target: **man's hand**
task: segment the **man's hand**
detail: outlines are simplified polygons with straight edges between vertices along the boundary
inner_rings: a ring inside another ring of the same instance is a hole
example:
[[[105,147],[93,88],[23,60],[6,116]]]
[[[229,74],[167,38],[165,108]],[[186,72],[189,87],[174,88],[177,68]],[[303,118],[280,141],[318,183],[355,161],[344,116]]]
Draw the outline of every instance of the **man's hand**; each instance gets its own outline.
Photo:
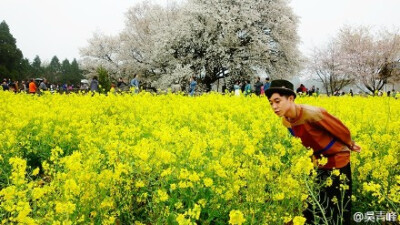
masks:
[[[359,153],[361,152],[361,147],[354,143],[351,150],[352,150]]]

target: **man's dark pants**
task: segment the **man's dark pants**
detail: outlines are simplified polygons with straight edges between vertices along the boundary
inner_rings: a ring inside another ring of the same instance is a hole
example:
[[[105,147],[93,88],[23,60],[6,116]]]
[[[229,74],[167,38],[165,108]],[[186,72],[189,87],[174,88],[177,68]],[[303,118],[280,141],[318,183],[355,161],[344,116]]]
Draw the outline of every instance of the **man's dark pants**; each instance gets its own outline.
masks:
[[[316,196],[319,201],[321,205],[325,210],[325,216],[328,220],[328,224],[337,225],[335,224],[350,225],[351,223],[351,206],[352,184],[351,169],[349,162],[346,166],[340,169],[340,175],[344,174],[348,177],[345,182],[340,180],[340,176],[331,175],[332,170],[317,169],[317,185],[321,187],[320,191]],[[304,216],[307,220],[306,224],[318,224],[314,216],[312,204],[308,203],[308,208],[303,212]],[[322,222],[323,216],[320,210],[317,206],[314,206],[315,210],[315,215],[319,217],[320,223],[324,223]],[[332,185],[328,187],[324,185],[325,182],[328,177],[331,177],[332,181]],[[340,184],[345,184],[349,186],[347,190],[340,189]],[[342,210],[343,212],[343,222],[341,223],[339,222],[342,216]],[[337,201],[332,201],[336,195]]]

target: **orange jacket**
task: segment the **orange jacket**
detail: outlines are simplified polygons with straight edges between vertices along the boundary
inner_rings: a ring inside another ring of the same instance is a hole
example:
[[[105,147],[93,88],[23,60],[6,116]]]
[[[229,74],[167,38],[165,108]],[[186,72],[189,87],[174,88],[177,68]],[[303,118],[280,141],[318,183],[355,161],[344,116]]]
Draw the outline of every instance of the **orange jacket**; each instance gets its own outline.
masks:
[[[36,93],[37,89],[36,84],[34,82],[30,82],[29,85],[29,93]]]
[[[340,120],[328,113],[325,109],[306,105],[300,105],[300,111],[296,119],[292,123],[283,118],[283,124],[288,128],[292,135],[300,138],[304,146],[312,148],[314,152],[314,157],[318,158],[322,155],[328,159],[328,163],[323,166],[318,166],[324,169],[341,168],[347,165],[350,161],[350,150],[354,143],[351,139],[351,135],[349,130]]]

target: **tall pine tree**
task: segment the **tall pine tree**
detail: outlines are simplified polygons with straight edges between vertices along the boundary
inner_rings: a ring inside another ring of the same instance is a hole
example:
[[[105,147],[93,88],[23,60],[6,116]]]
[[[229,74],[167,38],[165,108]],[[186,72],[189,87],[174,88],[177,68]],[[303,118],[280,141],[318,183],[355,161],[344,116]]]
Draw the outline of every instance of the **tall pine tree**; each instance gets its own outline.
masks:
[[[82,71],[79,67],[78,63],[74,57],[74,59],[71,64],[70,70],[71,74],[71,79],[70,77],[71,83],[76,84],[80,84],[81,79],[83,79],[84,78],[82,72]]]
[[[61,65],[59,60],[57,56],[54,56],[51,61],[47,68],[46,69],[46,73],[45,77],[51,82],[53,83],[59,80],[60,80],[61,74]]]
[[[32,77],[30,78],[33,78],[42,77],[44,72],[44,70],[41,64],[42,63],[40,58],[37,54],[33,61],[31,65],[32,69]]]
[[[0,24],[0,78],[7,78],[16,79],[18,76],[18,72],[23,56],[21,50],[17,48],[16,43],[16,39],[12,35],[8,26],[4,20]]]
[[[68,59],[66,59],[62,62],[61,67],[61,77],[59,81],[64,84],[65,83],[70,83],[71,71],[71,65]]]
[[[30,64],[28,59],[27,58],[23,58],[25,59],[22,59],[19,67],[17,76],[15,78],[16,80],[21,81],[32,76],[32,68]]]

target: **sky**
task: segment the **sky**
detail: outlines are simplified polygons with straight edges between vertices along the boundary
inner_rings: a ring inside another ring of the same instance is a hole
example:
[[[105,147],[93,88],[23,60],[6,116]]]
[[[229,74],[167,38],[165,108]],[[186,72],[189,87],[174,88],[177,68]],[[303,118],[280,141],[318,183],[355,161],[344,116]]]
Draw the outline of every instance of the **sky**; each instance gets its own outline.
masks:
[[[88,45],[88,40],[92,37],[94,32],[100,32],[110,35],[116,35],[123,29],[125,20],[125,12],[132,6],[145,0],[0,0],[0,21],[5,20],[9,27],[11,33],[17,41],[17,47],[21,49],[25,57],[32,61],[37,54],[43,61],[50,61],[55,54],[61,61],[68,58],[71,62],[73,58],[80,59],[79,49]],[[384,26],[389,28],[400,27],[400,0],[292,0],[290,3],[296,15],[300,16],[300,22],[298,26],[298,33],[301,39],[300,50],[305,54],[315,47],[321,46],[337,33],[339,29],[345,25],[368,25],[378,29]],[[162,3],[167,0],[155,0]]]

